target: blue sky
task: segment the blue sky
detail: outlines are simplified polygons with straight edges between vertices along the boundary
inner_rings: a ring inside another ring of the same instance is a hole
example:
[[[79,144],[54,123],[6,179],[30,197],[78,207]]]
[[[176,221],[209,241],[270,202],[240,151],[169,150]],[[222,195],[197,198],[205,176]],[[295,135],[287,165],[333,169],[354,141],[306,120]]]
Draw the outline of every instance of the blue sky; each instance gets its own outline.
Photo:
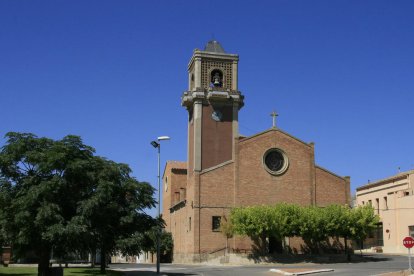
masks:
[[[402,171],[414,169],[413,141],[414,93],[414,1],[304,1],[286,0],[258,1],[60,1],[1,0],[0,6],[0,137],[9,131],[32,132],[38,135],[59,139],[68,134],[80,135],[85,143],[96,148],[98,154],[118,162],[128,163],[139,180],[156,184],[156,152],[149,143],[158,136],[169,135],[172,139],[162,145],[162,160],[186,160],[187,113],[180,105],[180,96],[187,87],[186,67],[194,48],[202,48],[213,37],[220,42],[227,52],[240,54],[239,88],[245,96],[245,107],[239,112],[240,132],[246,136],[271,128],[271,110],[279,112],[278,124],[280,128],[306,142],[315,142],[316,163],[342,176],[350,175],[352,192],[357,186],[398,173],[398,166]],[[6,141],[1,137],[0,145]]]

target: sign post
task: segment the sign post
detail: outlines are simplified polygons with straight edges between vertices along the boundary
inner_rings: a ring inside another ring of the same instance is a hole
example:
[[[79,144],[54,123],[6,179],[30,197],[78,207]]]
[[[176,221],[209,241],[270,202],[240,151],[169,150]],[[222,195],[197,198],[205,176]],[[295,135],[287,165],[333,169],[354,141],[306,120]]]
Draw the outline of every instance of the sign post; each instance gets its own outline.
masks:
[[[414,245],[414,240],[413,238],[409,236],[410,237],[405,237],[403,240],[403,244],[407,249],[408,247],[409,263],[409,268],[410,272],[412,271],[411,260],[411,255],[410,250]]]

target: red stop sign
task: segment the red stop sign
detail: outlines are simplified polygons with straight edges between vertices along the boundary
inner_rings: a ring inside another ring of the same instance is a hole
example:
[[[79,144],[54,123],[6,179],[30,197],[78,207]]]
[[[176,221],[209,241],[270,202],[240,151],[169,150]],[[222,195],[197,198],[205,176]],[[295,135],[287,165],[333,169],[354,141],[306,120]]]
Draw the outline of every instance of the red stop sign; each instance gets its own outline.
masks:
[[[412,248],[414,245],[414,240],[413,238],[409,236],[410,237],[405,237],[403,240],[403,245],[407,248]]]

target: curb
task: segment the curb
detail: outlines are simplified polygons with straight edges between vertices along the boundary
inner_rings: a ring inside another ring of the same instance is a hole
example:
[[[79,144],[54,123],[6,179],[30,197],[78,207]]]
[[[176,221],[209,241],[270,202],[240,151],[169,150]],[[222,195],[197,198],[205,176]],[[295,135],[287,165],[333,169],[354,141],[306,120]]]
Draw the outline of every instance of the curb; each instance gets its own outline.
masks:
[[[324,269],[312,270],[300,272],[286,272],[282,270],[276,269],[270,269],[270,272],[274,272],[279,273],[283,275],[304,275],[317,273],[326,272],[331,272],[335,270],[333,269]]]

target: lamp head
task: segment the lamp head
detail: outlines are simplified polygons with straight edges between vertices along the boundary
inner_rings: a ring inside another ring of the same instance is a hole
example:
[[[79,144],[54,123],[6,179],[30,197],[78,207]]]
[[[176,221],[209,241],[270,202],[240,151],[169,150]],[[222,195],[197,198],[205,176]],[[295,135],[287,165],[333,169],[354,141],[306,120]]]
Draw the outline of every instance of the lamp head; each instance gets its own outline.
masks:
[[[157,138],[158,141],[165,140],[170,140],[170,137],[168,136],[161,136]]]

